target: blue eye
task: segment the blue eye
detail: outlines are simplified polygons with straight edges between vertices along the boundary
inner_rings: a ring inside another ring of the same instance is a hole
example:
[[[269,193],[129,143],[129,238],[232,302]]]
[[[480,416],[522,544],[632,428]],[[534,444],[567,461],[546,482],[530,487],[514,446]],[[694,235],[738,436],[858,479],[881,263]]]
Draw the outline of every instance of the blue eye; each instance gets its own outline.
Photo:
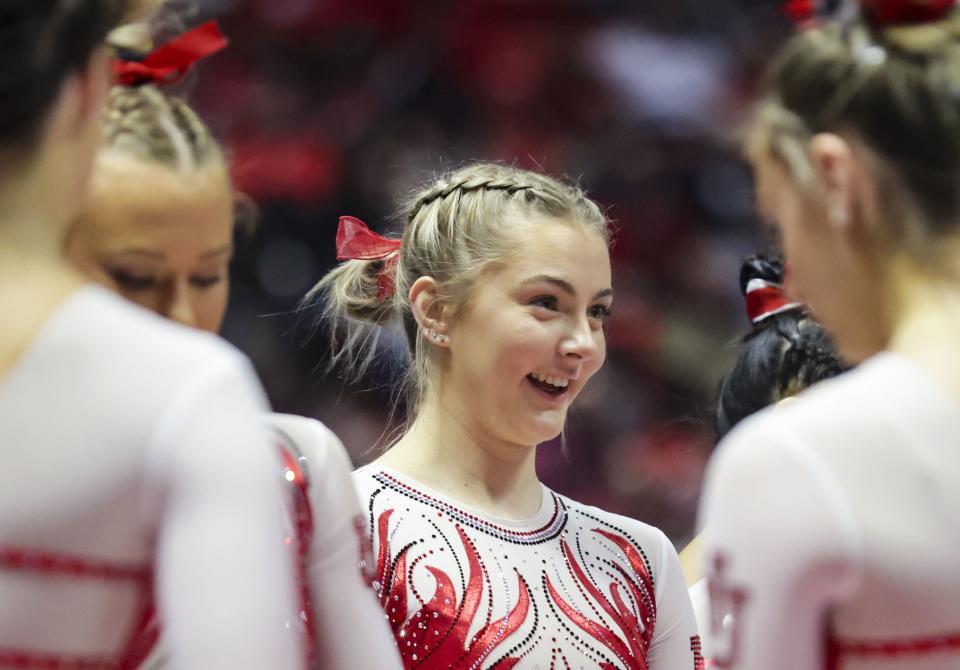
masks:
[[[530,303],[532,305],[553,311],[557,311],[558,307],[557,297],[546,295],[535,297]]]
[[[589,318],[601,321],[604,321],[612,315],[612,309],[604,305],[594,305],[588,310]]]

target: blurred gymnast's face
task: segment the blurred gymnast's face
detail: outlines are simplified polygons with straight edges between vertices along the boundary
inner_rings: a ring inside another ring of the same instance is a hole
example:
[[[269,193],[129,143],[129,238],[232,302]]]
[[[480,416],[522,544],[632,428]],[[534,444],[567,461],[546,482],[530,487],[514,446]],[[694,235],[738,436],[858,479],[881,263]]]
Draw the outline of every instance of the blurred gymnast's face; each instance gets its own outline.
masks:
[[[604,320],[612,302],[610,261],[606,243],[599,234],[580,225],[543,219],[518,225],[510,248],[516,250],[505,262],[494,264],[478,278],[465,311],[454,319],[449,330],[450,360],[442,392],[452,392],[459,406],[465,410],[468,428],[502,443],[529,447],[555,437],[562,432],[568,408],[605,360]]]
[[[847,211],[842,222],[832,218],[820,193],[813,196],[804,193],[781,161],[765,153],[753,158],[758,205],[763,215],[777,229],[784,255],[790,264],[790,293],[809,306],[817,319],[832,335],[843,358],[851,362],[860,362],[884,347],[885,341],[884,309],[880,284],[871,265],[872,254],[867,239],[856,233],[851,221],[856,211]]]
[[[212,332],[219,331],[226,310],[229,291],[228,265],[233,251],[233,197],[228,178],[221,166],[206,167],[188,175],[181,175],[163,166],[153,165],[112,150],[105,150],[98,156],[93,175],[90,195],[82,212],[68,234],[66,250],[69,259],[90,278],[145,308],[185,325]]]

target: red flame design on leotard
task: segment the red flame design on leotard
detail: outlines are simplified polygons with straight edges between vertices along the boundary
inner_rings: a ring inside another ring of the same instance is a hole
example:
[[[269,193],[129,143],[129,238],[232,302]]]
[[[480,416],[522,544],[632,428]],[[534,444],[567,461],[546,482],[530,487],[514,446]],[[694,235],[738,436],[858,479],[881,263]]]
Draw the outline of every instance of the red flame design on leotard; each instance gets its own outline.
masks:
[[[523,580],[517,575],[519,598],[510,613],[496,621],[489,621],[472,637],[468,637],[482,600],[486,573],[475,548],[461,526],[456,527],[466,554],[469,570],[467,583],[462,599],[458,601],[452,580],[444,571],[432,566],[425,566],[436,580],[436,588],[431,599],[409,617],[407,597],[408,564],[407,553],[412,545],[405,546],[391,558],[388,529],[393,510],[389,509],[380,514],[377,525],[379,543],[377,563],[377,581],[381,604],[385,610],[399,647],[405,668],[410,669],[427,663],[429,667],[441,667],[453,670],[469,670],[477,668],[523,624],[530,606],[530,594]],[[497,663],[498,670],[513,668],[520,659],[507,657]]]
[[[614,543],[624,555],[632,571],[632,575],[621,565],[614,563],[613,567],[622,577],[638,610],[639,616],[624,602],[618,583],[612,582],[609,587],[610,599],[606,597],[582,568],[570,547],[564,540],[560,542],[571,573],[587,595],[603,610],[622,632],[622,636],[603,623],[590,619],[563,599],[548,577],[546,583],[550,596],[564,614],[582,630],[610,650],[628,670],[650,670],[646,658],[650,643],[653,637],[656,617],[656,604],[652,579],[640,554],[625,537],[599,529],[592,530]],[[616,666],[608,662],[604,662],[599,665],[604,670],[615,670]]]

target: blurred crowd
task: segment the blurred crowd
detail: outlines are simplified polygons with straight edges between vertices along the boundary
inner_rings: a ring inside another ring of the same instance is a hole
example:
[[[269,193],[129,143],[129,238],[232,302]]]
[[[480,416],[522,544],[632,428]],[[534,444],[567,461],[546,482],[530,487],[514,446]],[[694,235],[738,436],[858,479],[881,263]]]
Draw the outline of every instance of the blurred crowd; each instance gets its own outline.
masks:
[[[606,208],[618,231],[613,252],[616,298],[608,331],[609,361],[577,402],[564,439],[539,449],[542,480],[563,494],[658,525],[680,546],[691,534],[704,464],[713,444],[712,408],[717,381],[728,364],[736,338],[748,328],[736,276],[743,256],[770,247],[753,208],[752,180],[737,147],[737,129],[748,115],[763,61],[791,28],[776,0],[676,0],[666,3],[631,0],[202,0],[193,3],[189,24],[217,17],[233,47],[202,65],[188,95],[229,151],[237,187],[256,203],[237,256],[225,336],[252,357],[276,409],[320,418],[341,436],[357,465],[371,460],[389,436],[393,384],[405,367],[401,339],[387,332],[379,344],[395,352],[392,363],[372,370],[357,383],[325,371],[328,332],[296,303],[335,260],[334,237],[339,215],[352,214],[382,232],[398,232],[397,204],[432,175],[474,159],[497,160],[579,181]]]

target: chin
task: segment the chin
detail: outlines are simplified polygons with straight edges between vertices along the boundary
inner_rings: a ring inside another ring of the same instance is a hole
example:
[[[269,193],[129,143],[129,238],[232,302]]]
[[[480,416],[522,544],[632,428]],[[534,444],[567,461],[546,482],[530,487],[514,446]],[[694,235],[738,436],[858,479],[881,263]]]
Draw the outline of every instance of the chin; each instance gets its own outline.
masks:
[[[527,434],[530,435],[530,442],[534,444],[539,444],[553,440],[562,434],[565,424],[565,417],[558,420],[549,420],[539,421],[528,429]]]

